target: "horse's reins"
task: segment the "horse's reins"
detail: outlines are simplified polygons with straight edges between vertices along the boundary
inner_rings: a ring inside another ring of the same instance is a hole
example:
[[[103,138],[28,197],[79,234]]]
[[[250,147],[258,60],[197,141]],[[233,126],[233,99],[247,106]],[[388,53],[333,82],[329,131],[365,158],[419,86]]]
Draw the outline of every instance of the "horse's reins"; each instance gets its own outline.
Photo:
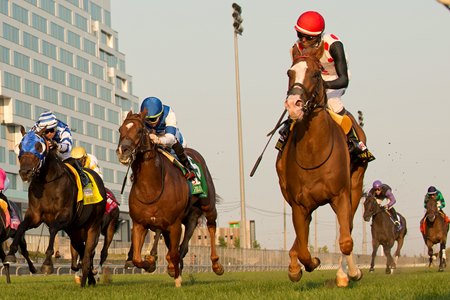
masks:
[[[149,138],[149,134],[150,132],[147,128],[142,120],[138,119],[131,119],[127,119],[132,122],[135,121],[139,121],[142,126],[143,130],[140,135],[139,140],[134,149],[132,150],[130,163],[129,164],[122,189],[122,193],[125,184],[129,169],[137,157],[137,153],[145,153],[149,151],[154,150],[155,146],[148,142]],[[159,200],[163,193],[165,188],[165,174],[164,163],[161,163],[161,177],[162,179],[161,190],[158,196],[154,199],[145,203],[149,204],[153,203]],[[124,138],[132,141],[130,138],[126,137]],[[147,143],[144,146],[143,143],[145,142]],[[142,148],[142,146],[145,147],[146,148]]]

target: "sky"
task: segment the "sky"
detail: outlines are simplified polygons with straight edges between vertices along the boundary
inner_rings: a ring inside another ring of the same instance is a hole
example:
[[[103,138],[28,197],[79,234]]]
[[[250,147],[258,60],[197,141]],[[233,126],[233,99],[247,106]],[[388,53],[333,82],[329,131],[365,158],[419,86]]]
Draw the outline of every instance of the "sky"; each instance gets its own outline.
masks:
[[[423,197],[430,185],[436,186],[450,202],[449,157],[450,106],[448,94],[450,62],[450,11],[434,0],[410,1],[335,1],[331,0],[297,1],[241,0],[244,33],[238,37],[245,198],[247,220],[255,220],[257,240],[263,249],[284,249],[284,200],[281,194],[275,168],[277,151],[274,147],[278,134],[272,139],[254,176],[250,177],[250,172],[268,140],[266,136],[281,115],[287,87],[287,71],[291,64],[289,50],[296,40],[294,26],[299,15],[306,10],[316,10],[324,16],[326,24],[325,32],[337,35],[343,41],[351,74],[350,85],[342,99],[347,110],[356,115],[359,109],[363,112],[368,146],[377,159],[369,164],[364,183],[366,190],[377,179],[391,186],[397,201],[395,208],[406,217],[408,230],[402,255],[424,255],[425,249],[418,224],[424,214]],[[112,27],[119,34],[119,50],[126,55],[126,70],[133,78],[133,92],[141,101],[148,96],[157,96],[176,112],[179,127],[189,146],[199,151],[205,158],[222,201],[218,206],[218,225],[225,228],[230,221],[240,221],[240,181],[233,22],[231,1],[214,1],[206,0],[184,1],[111,0]],[[312,223],[310,237],[312,245],[317,231],[317,246],[335,250],[335,217],[329,205],[319,208]],[[362,205],[355,215],[353,236],[355,253],[371,253],[370,223],[365,223],[368,245],[363,247]],[[287,205],[286,222],[287,250],[295,239],[290,210]],[[443,210],[450,214],[450,206]]]

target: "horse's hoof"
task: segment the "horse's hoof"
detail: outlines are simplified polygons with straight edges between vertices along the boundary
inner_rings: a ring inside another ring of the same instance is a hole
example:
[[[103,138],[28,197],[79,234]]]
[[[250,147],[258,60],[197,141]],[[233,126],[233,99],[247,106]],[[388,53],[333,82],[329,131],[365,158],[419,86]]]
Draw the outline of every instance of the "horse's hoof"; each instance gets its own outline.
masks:
[[[220,275],[219,276],[224,274],[224,269],[222,265],[220,264],[219,263],[217,267],[213,267],[213,270],[216,275]]]
[[[390,268],[386,268],[385,273],[385,274],[389,274],[387,275],[392,274],[392,270]]]
[[[41,272],[44,274],[49,275],[47,274],[52,274],[54,270],[53,265],[42,265],[41,268]]]
[[[133,262],[131,260],[127,260],[125,263],[124,268],[127,269],[132,269],[134,266]]]
[[[362,279],[363,275],[363,274],[360,269],[358,269],[356,275],[352,276],[349,274],[347,274],[350,280],[354,281],[358,281]]]
[[[169,276],[173,278],[175,277],[175,269],[173,268],[169,268],[168,266],[167,271]]]
[[[175,287],[179,288],[180,286],[181,288],[182,280],[181,276],[180,275],[179,277],[175,279]]]
[[[349,278],[346,276],[342,276],[344,277],[337,276],[336,279],[336,286],[339,287],[347,287],[349,282]]]
[[[371,273],[373,273],[374,272],[374,268],[370,268],[369,271]]]
[[[444,272],[444,268],[439,268],[438,271],[440,272]]]
[[[36,274],[37,272],[37,270],[34,266],[30,266],[32,267],[29,267],[29,269],[32,274]]]
[[[299,272],[292,272],[288,271],[288,276],[291,281],[292,282],[296,282],[300,281],[300,280],[302,277],[302,269],[300,269]]]
[[[9,254],[5,257],[5,261],[2,263],[6,264],[10,264],[18,262],[17,261],[16,256],[14,255],[9,255]]]
[[[81,277],[79,275],[75,274],[74,279],[74,280],[77,285],[81,285]]]

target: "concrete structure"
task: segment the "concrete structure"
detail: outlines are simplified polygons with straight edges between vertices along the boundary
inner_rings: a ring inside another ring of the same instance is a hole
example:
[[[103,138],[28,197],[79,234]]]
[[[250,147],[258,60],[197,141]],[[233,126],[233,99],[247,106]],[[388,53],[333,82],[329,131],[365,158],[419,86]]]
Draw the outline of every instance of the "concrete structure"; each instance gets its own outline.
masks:
[[[11,184],[6,194],[9,199],[19,204],[24,211],[27,206],[27,185],[23,183],[18,174],[18,160],[14,148],[21,140],[20,128],[21,124],[28,130],[43,111],[52,110],[58,118],[70,126],[73,134],[74,144],[85,147],[88,153],[94,154],[99,160],[106,186],[112,190],[121,203],[122,218],[126,220],[116,238],[127,243],[130,239],[130,224],[128,214],[128,195],[129,187],[125,189],[124,195],[120,195],[121,185],[127,169],[119,164],[115,152],[118,141],[118,128],[122,122],[123,114],[130,110],[137,111],[139,107],[139,99],[133,95],[131,76],[126,73],[125,55],[119,51],[118,33],[111,28],[110,0],[0,0],[0,167],[6,171]],[[41,235],[42,227],[28,231],[28,235]]]

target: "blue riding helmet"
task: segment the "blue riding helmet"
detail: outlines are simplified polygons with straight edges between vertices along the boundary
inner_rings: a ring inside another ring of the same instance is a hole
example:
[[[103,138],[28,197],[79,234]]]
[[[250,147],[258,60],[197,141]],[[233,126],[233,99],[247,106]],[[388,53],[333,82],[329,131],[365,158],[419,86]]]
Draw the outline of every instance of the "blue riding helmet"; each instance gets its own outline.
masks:
[[[427,193],[428,195],[432,195],[437,193],[437,189],[433,186],[430,186],[428,189]]]
[[[376,189],[380,188],[382,186],[382,182],[379,180],[375,180],[373,183],[373,188]]]
[[[154,121],[162,114],[163,110],[163,105],[160,99],[159,99],[155,97],[147,97],[142,102],[140,111],[143,112],[145,108],[146,110],[147,108],[147,114],[146,118],[153,122]]]

